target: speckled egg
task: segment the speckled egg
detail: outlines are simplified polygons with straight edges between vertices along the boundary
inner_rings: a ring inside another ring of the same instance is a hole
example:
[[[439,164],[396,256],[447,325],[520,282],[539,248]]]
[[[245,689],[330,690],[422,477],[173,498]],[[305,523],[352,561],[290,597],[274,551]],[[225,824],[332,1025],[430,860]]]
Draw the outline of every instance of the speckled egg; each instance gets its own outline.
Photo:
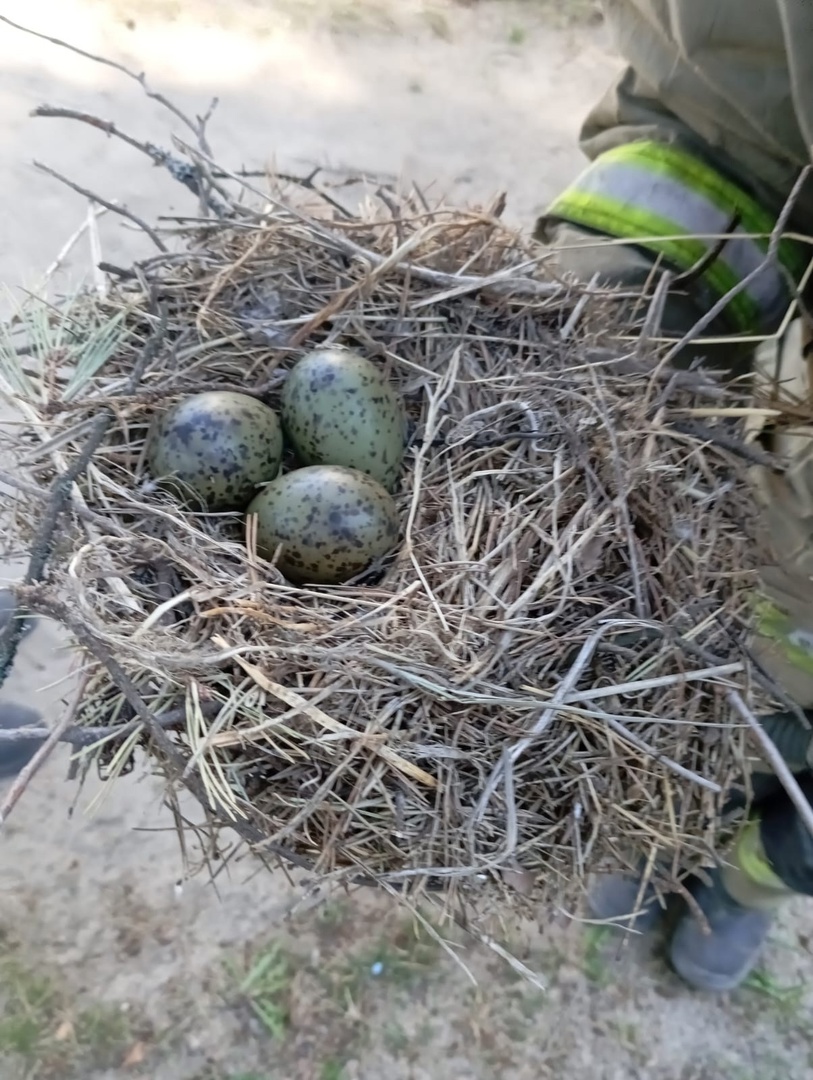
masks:
[[[272,409],[253,397],[235,392],[213,391],[195,395],[181,401],[157,419],[148,439],[147,463],[152,476],[190,504],[201,503],[210,511],[242,511],[256,493],[257,486],[273,480],[279,472],[283,449],[282,429],[277,415]]]
[[[282,391],[281,414],[284,430],[301,464],[332,464],[357,469],[372,477],[390,492],[394,488],[404,456],[406,441],[406,420],[403,406],[396,392],[373,363],[355,352],[338,348],[321,348],[311,352],[298,361],[289,374]]]
[[[374,560],[383,556],[397,544],[399,525],[395,503],[387,491],[376,481],[360,471],[339,466],[316,465],[294,470],[268,484],[250,504],[247,514],[257,514],[257,548],[262,557],[272,560],[281,545],[276,565],[288,580],[296,583],[341,584],[365,570]]]

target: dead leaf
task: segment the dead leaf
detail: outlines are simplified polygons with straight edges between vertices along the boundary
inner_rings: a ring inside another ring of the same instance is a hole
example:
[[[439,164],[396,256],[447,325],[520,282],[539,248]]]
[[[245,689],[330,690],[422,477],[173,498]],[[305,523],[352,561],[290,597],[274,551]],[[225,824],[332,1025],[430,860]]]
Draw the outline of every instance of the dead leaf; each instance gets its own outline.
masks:
[[[54,1035],[55,1041],[66,1041],[74,1039],[75,1031],[72,1021],[66,1019],[60,1023]]]
[[[139,1041],[133,1044],[133,1045],[125,1056],[122,1063],[122,1067],[127,1068],[131,1068],[136,1066],[142,1064],[146,1057],[147,1051],[146,1043]]]

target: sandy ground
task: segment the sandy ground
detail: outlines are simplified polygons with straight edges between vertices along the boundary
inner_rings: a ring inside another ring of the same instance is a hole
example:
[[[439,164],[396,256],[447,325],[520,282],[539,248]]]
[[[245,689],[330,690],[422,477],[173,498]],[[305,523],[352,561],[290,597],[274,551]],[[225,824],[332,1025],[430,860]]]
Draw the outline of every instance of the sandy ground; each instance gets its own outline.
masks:
[[[518,980],[490,951],[469,945],[464,955],[475,983],[430,939],[416,935],[409,920],[382,896],[356,895],[302,908],[303,883],[237,860],[211,885],[204,874],[185,881],[177,842],[155,782],[138,772],[109,789],[92,781],[81,793],[65,782],[66,754],[59,753],[33,783],[0,836],[0,1074],[4,1077],[149,1077],[155,1080],[343,1080],[518,1077],[611,1080],[801,1080],[813,1071],[811,910],[802,904],[781,920],[765,968],[732,999],[711,1000],[685,990],[665,969],[654,943],[626,949],[558,913],[505,929],[505,940],[548,983],[544,993]],[[211,0],[5,0],[0,13],[146,72],[150,85],[194,113],[220,98],[210,132],[219,159],[254,168],[270,163],[302,173],[315,164],[405,178],[464,202],[508,192],[508,216],[526,225],[581,165],[575,139],[581,118],[618,69],[590,2],[471,0],[467,3],[378,0],[241,0],[228,6]],[[137,136],[165,144],[180,128],[132,79],[0,24],[0,277],[7,287],[33,286],[88,212],[85,199],[34,169],[36,159],[144,216],[193,210],[180,187],[116,140],[67,121],[28,118],[41,102],[91,111]],[[2,697],[37,705],[52,720],[70,689],[70,653],[55,627],[43,625],[28,640]],[[139,236],[108,214],[100,223],[104,258],[122,264],[144,250]],[[61,289],[88,277],[91,260],[83,238],[51,285]],[[0,575],[12,580],[23,564],[12,557]]]

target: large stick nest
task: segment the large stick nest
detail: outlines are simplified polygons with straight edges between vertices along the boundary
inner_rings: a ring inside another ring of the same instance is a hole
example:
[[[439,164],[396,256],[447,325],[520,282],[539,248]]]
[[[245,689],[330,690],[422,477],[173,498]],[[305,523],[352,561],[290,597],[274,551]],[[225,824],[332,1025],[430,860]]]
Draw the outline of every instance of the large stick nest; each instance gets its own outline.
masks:
[[[106,296],[86,293],[54,313],[43,305],[27,306],[4,349],[3,378],[24,420],[14,439],[25,490],[15,507],[18,536],[42,545],[57,475],[77,477],[50,556],[47,584],[22,594],[30,608],[57,616],[75,634],[90,678],[74,725],[95,730],[80,739],[115,778],[141,752],[172,785],[189,785],[205,808],[211,838],[229,825],[255,846],[326,875],[486,893],[494,885],[545,900],[569,892],[591,868],[675,852],[674,872],[709,856],[725,834],[722,810],[743,768],[742,738],[725,701],[732,685],[753,702],[752,672],[743,644],[758,561],[755,515],[731,420],[707,418],[698,436],[686,410],[725,395],[710,378],[674,372],[629,337],[613,298],[546,278],[542,253],[487,212],[426,207],[418,197],[372,199],[353,217],[306,193],[273,183],[268,201],[239,202],[219,183],[220,216],[183,226],[176,250],[111,275]],[[276,405],[286,372],[302,352],[325,340],[354,347],[379,364],[407,401],[413,437],[397,493],[403,540],[388,562],[346,587],[294,587],[251,550],[241,518],[193,513],[156,488],[142,466],[145,436],[154,415],[192,391],[236,387]]]

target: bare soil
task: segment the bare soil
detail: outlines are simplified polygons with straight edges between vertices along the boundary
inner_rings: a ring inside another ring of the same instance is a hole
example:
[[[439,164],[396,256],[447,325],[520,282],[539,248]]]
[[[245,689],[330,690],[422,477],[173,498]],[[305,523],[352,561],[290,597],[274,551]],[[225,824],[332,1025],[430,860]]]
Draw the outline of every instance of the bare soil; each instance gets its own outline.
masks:
[[[265,871],[252,859],[233,860],[215,876],[186,877],[174,829],[155,780],[142,770],[108,787],[92,779],[81,793],[65,779],[67,752],[61,751],[35,780],[0,835],[0,1076],[9,1077],[181,1080],[429,1080],[504,1077],[609,1080],[802,1080],[813,1072],[813,924],[809,905],[795,904],[779,921],[763,970],[730,999],[711,999],[688,991],[667,970],[658,940],[620,947],[618,940],[559,911],[503,928],[502,938],[549,985],[545,993],[522,981],[491,951],[460,939],[454,944],[471,977],[397,906],[382,895],[309,897],[304,876]],[[3,15],[145,72],[152,87],[196,113],[220,99],[210,132],[222,161],[306,172],[315,164],[413,180],[460,203],[508,193],[507,216],[526,225],[580,167],[577,133],[582,118],[619,68],[592,2],[516,0],[237,0],[6,0]],[[70,122],[28,118],[41,102],[87,110],[165,146],[177,125],[126,76],[0,24],[0,278],[9,290],[33,286],[87,213],[86,200],[33,168],[36,159],[143,216],[195,212],[180,186],[116,140]],[[43,624],[27,641],[2,697],[36,705],[51,720],[70,689],[70,651],[56,627]],[[108,213],[100,222],[104,259],[123,265],[146,249],[141,237]],[[83,238],[52,283],[64,289],[88,277],[92,258]],[[13,581],[23,563],[12,542],[3,577]]]

